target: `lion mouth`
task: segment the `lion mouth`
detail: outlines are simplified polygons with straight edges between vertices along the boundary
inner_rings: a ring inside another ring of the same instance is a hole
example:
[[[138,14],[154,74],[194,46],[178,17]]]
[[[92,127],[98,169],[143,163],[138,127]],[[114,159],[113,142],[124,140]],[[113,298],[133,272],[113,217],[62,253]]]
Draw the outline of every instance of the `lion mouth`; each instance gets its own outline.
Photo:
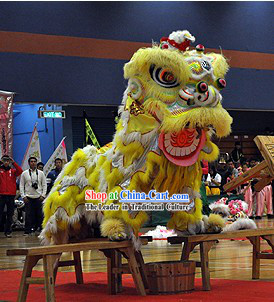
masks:
[[[198,159],[201,150],[205,144],[206,138],[205,131],[199,128],[193,129],[183,129],[178,133],[174,132],[170,133],[166,133],[162,132],[159,137],[159,147],[163,152],[167,159],[177,165],[182,166],[189,166],[195,163]]]

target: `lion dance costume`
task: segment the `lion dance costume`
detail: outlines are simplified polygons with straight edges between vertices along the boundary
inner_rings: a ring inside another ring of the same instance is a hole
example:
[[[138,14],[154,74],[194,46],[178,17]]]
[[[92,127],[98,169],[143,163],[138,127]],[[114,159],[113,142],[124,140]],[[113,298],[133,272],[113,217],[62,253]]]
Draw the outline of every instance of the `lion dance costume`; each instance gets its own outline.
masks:
[[[202,204],[199,193],[202,175],[201,160],[213,161],[217,159],[219,154],[218,147],[211,142],[211,136],[223,137],[230,134],[232,119],[222,105],[220,90],[226,86],[224,77],[229,67],[223,55],[214,53],[205,53],[204,45],[197,45],[195,50],[188,50],[189,45],[196,40],[187,30],[174,32],[162,40],[159,45],[153,44],[152,47],[139,49],[124,67],[124,76],[128,82],[119,111],[119,117],[113,142],[98,150],[93,146],[88,146],[75,152],[70,162],[65,166],[44,203],[44,213],[43,230],[40,236],[44,244],[68,242],[71,237],[83,238],[95,224],[100,225],[101,235],[106,236],[113,240],[121,240],[127,238],[136,238],[139,229],[148,217],[146,212],[123,211],[121,207],[118,211],[87,211],[85,205],[85,191],[89,189],[98,192],[120,192],[125,189],[132,191],[148,193],[151,189],[161,192],[169,191],[170,195],[176,193],[188,193],[190,198],[190,210],[173,212],[167,227],[182,231],[188,230],[189,225],[198,225],[202,220]],[[107,200],[105,204],[113,203],[113,200]],[[100,201],[89,201],[96,205]],[[121,204],[118,199],[114,203]]]

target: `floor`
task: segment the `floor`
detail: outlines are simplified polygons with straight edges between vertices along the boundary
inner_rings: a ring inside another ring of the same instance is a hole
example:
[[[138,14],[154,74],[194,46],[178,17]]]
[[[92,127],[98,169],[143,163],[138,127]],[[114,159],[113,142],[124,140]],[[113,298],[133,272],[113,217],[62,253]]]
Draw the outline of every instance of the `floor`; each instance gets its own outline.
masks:
[[[209,254],[210,262],[210,268],[211,278],[233,279],[242,280],[251,280],[252,246],[248,240],[241,241],[221,240],[213,246]],[[39,241],[37,236],[23,237],[23,232],[14,232],[12,238],[8,238],[4,237],[3,233],[0,233],[0,270],[5,270],[9,269],[16,270],[22,270],[24,263],[24,257],[20,256],[16,256],[10,257],[6,256],[6,250],[12,248],[39,246]],[[142,252],[144,257],[145,262],[153,262],[173,260],[180,260],[182,245],[169,245],[166,240],[155,240],[142,248]],[[106,271],[106,258],[100,251],[89,251],[87,252],[81,252],[82,256],[82,264],[84,272],[93,272]],[[261,280],[270,281],[274,281],[274,261],[270,260],[261,260]],[[260,228],[274,228],[274,219],[269,220],[265,218],[256,222]],[[192,253],[190,259],[195,260],[199,260],[199,249],[197,246]],[[261,250],[269,250],[270,248],[264,240],[261,244]],[[64,267],[58,269],[61,271],[73,271],[73,267]],[[71,254],[63,254],[62,259],[70,259]],[[42,270],[42,265],[40,260],[35,270]],[[201,277],[200,270],[198,267],[196,273],[196,277]]]

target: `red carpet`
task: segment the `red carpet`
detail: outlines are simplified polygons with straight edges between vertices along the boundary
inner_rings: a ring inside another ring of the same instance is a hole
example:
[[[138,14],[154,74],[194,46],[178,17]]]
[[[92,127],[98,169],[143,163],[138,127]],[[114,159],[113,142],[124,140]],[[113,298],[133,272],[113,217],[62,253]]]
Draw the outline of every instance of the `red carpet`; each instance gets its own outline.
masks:
[[[132,301],[141,301],[160,302],[164,301],[173,302],[194,301],[223,302],[248,302],[253,301],[267,302],[273,301],[274,286],[274,282],[256,281],[244,281],[217,279],[211,279],[212,291],[206,292],[201,290],[201,279],[195,279],[195,290],[190,293],[164,296],[154,296],[150,295],[145,297],[138,296],[135,289],[132,279],[130,275],[123,275],[123,282],[124,288],[123,292],[115,296],[111,296],[107,294],[106,278],[107,279],[106,273],[84,273],[84,285],[78,285],[74,283],[75,281],[74,273],[62,273],[58,272],[55,293],[57,302],[65,302],[78,301],[82,302],[91,301],[101,302],[110,301],[117,301],[121,302]],[[18,270],[14,271],[0,271],[0,301],[16,301],[17,293],[22,272]],[[30,285],[27,302],[45,301],[44,289],[42,285]],[[42,276],[43,272],[34,271],[33,276]]]

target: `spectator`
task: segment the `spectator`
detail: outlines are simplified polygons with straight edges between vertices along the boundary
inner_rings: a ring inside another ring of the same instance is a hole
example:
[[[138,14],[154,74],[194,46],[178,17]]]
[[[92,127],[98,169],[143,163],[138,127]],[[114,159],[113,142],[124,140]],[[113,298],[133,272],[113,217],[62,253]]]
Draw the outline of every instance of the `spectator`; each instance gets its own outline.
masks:
[[[58,158],[56,158],[55,161],[55,169],[51,170],[48,174],[47,176],[48,180],[49,180],[47,189],[47,193],[49,193],[54,184],[54,183],[56,179],[60,173],[63,167],[63,163],[62,159]]]
[[[228,166],[231,170],[233,175],[233,179],[234,178],[238,177],[238,173],[239,175],[237,168],[236,170],[235,165],[233,161],[231,160],[228,161]]]
[[[28,160],[29,166],[30,168],[24,171],[22,174],[20,182],[20,194],[24,201],[25,205],[26,216],[25,223],[25,236],[29,235],[33,231],[37,231],[38,234],[41,230],[41,227],[43,218],[42,207],[42,203],[45,198],[47,189],[46,178],[43,172],[37,169],[37,159],[34,157],[30,157]]]
[[[0,166],[0,225],[2,220],[5,204],[7,208],[7,218],[5,226],[4,231],[6,237],[12,237],[11,233],[12,233],[11,225],[12,223],[12,219],[14,212],[14,208],[15,206],[14,201],[16,193],[16,179],[22,172],[21,168],[12,158],[7,155],[4,155],[1,160],[2,162]]]
[[[39,162],[37,165],[37,169],[43,172],[44,167],[44,163],[43,162]]]
[[[239,141],[237,141],[236,143],[235,141],[235,146],[232,152],[231,153],[231,158],[234,164],[238,166],[242,161],[244,157],[243,154],[241,147],[241,145]]]
[[[226,182],[227,183],[235,179],[235,177],[233,171],[231,167],[229,167],[227,175]],[[238,187],[233,190],[229,192],[231,193],[227,193],[228,195],[235,194],[235,195],[239,193],[239,191],[238,193],[239,189]]]
[[[208,161],[203,160],[201,161],[202,173],[202,181],[206,181],[207,176],[209,172],[209,168]]]
[[[217,172],[221,175],[221,184],[220,189],[222,193],[224,192],[223,187],[226,183],[226,181],[228,173],[228,167],[226,162],[223,157],[219,161],[217,168]]]
[[[251,158],[250,161],[250,168],[252,168],[258,164],[259,162],[259,160],[255,158]]]
[[[256,208],[256,215],[255,219],[261,219],[264,211],[264,207],[266,206],[267,210],[267,215],[269,219],[273,218],[272,199],[272,186],[270,185],[266,185],[261,191],[257,192],[256,193],[256,203],[257,201]]]
[[[220,195],[221,177],[222,176],[218,173],[217,172],[215,166],[211,166],[206,180],[206,187],[207,195]]]
[[[248,205],[248,214],[249,218],[253,218],[253,195],[251,187],[251,181],[244,182],[246,183],[241,184],[240,191],[244,196],[244,199],[245,201]],[[242,172],[239,173],[240,176],[242,174],[249,170],[248,165],[245,161],[242,165]]]

